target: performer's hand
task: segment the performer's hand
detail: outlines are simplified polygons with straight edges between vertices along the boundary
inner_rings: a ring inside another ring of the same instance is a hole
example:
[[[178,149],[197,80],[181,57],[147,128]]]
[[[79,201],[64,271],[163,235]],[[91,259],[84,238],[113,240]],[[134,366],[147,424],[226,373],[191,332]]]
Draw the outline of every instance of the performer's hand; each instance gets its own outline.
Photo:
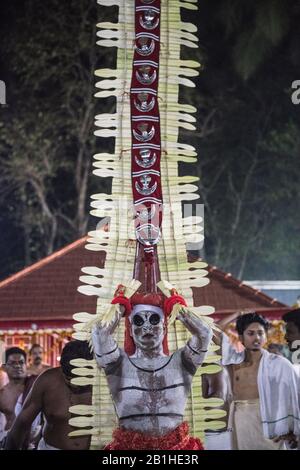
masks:
[[[186,308],[182,307],[180,310],[179,314],[177,315],[177,319],[181,321],[184,325],[192,334],[193,335],[198,335],[199,331],[199,321],[201,324],[200,329],[203,324],[200,319],[196,323],[196,319],[191,316]]]
[[[112,335],[120,320],[122,316],[121,309],[118,309],[117,313],[114,319],[108,324],[102,324],[93,327],[91,336],[95,358],[99,367],[104,368],[110,363],[114,362],[119,358],[120,352],[117,344]]]
[[[110,335],[114,332],[120,321],[124,313],[125,309],[124,305],[119,305],[115,318],[108,324],[101,324],[93,327],[92,334],[93,335]]]

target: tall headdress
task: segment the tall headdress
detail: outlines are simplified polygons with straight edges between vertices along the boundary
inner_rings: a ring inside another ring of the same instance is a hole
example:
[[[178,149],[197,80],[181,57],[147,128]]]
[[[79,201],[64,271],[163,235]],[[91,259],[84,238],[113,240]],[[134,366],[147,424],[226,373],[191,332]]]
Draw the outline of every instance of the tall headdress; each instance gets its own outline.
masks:
[[[86,249],[106,252],[105,267],[83,267],[81,293],[98,296],[97,315],[84,312],[75,314],[75,338],[89,340],[91,327],[97,321],[109,321],[114,313],[115,304],[110,304],[116,289],[121,285],[122,295],[130,300],[134,295],[159,294],[174,299],[175,289],[184,296],[188,305],[195,315],[204,315],[204,321],[215,310],[209,306],[193,307],[193,288],[208,284],[206,263],[200,261],[190,264],[187,259],[186,243],[201,241],[201,217],[182,217],[182,201],[198,200],[196,176],[178,176],[178,162],[195,163],[197,155],[194,146],[178,141],[179,128],[194,130],[196,108],[190,105],[179,103],[179,86],[195,87],[190,78],[198,75],[199,62],[181,59],[181,46],[197,48],[196,25],[181,21],[181,9],[197,10],[196,0],[97,0],[101,6],[119,6],[118,23],[103,22],[99,24],[98,44],[103,47],[117,47],[117,69],[101,69],[94,72],[100,79],[96,86],[99,90],[95,96],[101,98],[112,96],[116,98],[116,112],[96,116],[96,136],[115,138],[115,153],[99,153],[94,156],[94,174],[100,177],[112,177],[112,194],[100,193],[92,196],[92,214],[108,220],[109,230],[98,229],[90,233]],[[75,384],[93,384],[93,407],[80,405],[71,408],[71,412],[78,415],[70,420],[71,424],[80,428],[71,435],[92,434],[91,448],[98,448],[111,440],[111,431],[117,424],[105,377],[97,368],[95,361],[74,360]],[[186,418],[194,435],[202,436],[206,418],[211,419],[209,428],[219,429],[224,424],[218,420],[221,411],[212,409],[222,403],[218,400],[204,400],[201,395],[201,374],[220,370],[215,363],[217,356],[213,354],[206,360],[212,364],[199,369],[193,381],[192,392],[186,408]],[[168,327],[168,345],[173,352],[187,341],[189,334],[179,322],[175,322],[176,304],[170,310],[170,319]],[[116,338],[120,344],[124,345],[124,323],[117,329]],[[204,412],[204,407],[211,409]]]

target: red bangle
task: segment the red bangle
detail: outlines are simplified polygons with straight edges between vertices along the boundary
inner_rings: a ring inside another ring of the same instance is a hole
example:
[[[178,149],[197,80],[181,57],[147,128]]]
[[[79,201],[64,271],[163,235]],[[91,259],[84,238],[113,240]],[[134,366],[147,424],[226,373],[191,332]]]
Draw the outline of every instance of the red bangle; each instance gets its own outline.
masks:
[[[122,295],[115,297],[111,302],[111,304],[119,304],[124,306],[125,308],[125,316],[129,316],[131,312],[132,309],[131,304],[129,299],[123,295]]]
[[[177,294],[173,294],[165,300],[164,305],[164,309],[165,313],[167,316],[170,315],[175,304],[179,304],[185,306],[187,306],[185,299],[183,297],[176,293]]]

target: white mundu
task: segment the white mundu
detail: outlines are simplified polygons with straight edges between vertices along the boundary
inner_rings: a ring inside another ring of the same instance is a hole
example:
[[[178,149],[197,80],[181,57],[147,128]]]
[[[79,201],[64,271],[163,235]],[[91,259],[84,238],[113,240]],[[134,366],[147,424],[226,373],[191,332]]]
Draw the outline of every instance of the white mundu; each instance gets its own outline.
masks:
[[[213,432],[206,432],[205,435],[205,450],[231,450],[232,448],[232,431],[230,430],[225,430],[227,431]]]
[[[230,420],[234,431],[233,442],[234,448],[242,449],[262,449],[274,449],[273,443],[269,443],[272,438],[285,435],[292,432],[295,436],[300,436],[300,402],[298,385],[299,380],[292,364],[286,359],[278,355],[272,354],[263,349],[258,371],[257,380],[258,385],[259,399],[255,400],[237,400],[232,403]],[[239,353],[232,347],[227,336],[223,333],[222,338],[222,365],[238,364],[243,362],[245,358],[244,351]]]

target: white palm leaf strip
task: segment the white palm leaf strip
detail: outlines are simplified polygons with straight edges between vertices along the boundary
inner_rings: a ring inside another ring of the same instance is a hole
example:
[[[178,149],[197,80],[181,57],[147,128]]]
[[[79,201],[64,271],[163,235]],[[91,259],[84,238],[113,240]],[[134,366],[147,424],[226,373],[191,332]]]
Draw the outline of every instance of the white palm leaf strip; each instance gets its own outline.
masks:
[[[190,265],[187,261],[186,250],[186,242],[191,241],[195,227],[182,217],[181,204],[182,200],[192,200],[200,197],[194,192],[199,188],[191,184],[198,179],[194,177],[179,177],[178,170],[178,162],[189,158],[195,161],[196,151],[190,145],[178,144],[179,129],[178,114],[184,110],[187,114],[183,116],[186,121],[193,122],[193,118],[190,113],[195,112],[195,108],[178,104],[179,94],[179,83],[189,87],[194,84],[189,81],[185,82],[176,80],[176,76],[184,75],[186,64],[189,76],[195,76],[199,73],[194,69],[201,64],[190,61],[180,61],[180,41],[175,40],[179,36],[184,37],[186,33],[181,28],[195,32],[196,28],[192,25],[182,24],[180,16],[180,7],[184,6],[182,2],[164,0],[161,4],[161,43],[160,76],[167,76],[172,64],[179,64],[172,81],[168,80],[160,80],[158,94],[160,104],[162,151],[161,170],[163,197],[165,208],[162,226],[163,237],[158,247],[161,277],[180,289],[186,298],[189,305],[193,305],[193,298],[192,287],[200,287],[208,283],[207,272],[203,269],[204,263],[193,263],[193,272]],[[212,424],[214,429],[220,429],[225,425],[216,419],[220,416],[220,410],[204,411],[204,407],[220,406],[220,402],[214,403],[203,399],[201,391],[201,376],[203,372],[210,373],[220,370],[219,366],[211,365],[199,369],[193,381],[191,394],[186,407],[185,417],[188,421],[193,434],[203,438],[203,431],[207,427],[206,418],[215,419]],[[168,338],[170,350],[174,351],[185,343],[189,336],[186,329],[177,321],[169,330]],[[198,238],[194,237],[193,241],[198,241],[202,236],[199,232]],[[185,7],[197,7],[190,3],[186,3]],[[198,231],[201,220],[196,220]],[[193,48],[194,43],[184,44]],[[182,228],[182,235],[178,231],[178,227]],[[196,36],[188,39],[197,40]],[[225,414],[221,410],[221,417]],[[219,358],[215,355],[214,361]]]

